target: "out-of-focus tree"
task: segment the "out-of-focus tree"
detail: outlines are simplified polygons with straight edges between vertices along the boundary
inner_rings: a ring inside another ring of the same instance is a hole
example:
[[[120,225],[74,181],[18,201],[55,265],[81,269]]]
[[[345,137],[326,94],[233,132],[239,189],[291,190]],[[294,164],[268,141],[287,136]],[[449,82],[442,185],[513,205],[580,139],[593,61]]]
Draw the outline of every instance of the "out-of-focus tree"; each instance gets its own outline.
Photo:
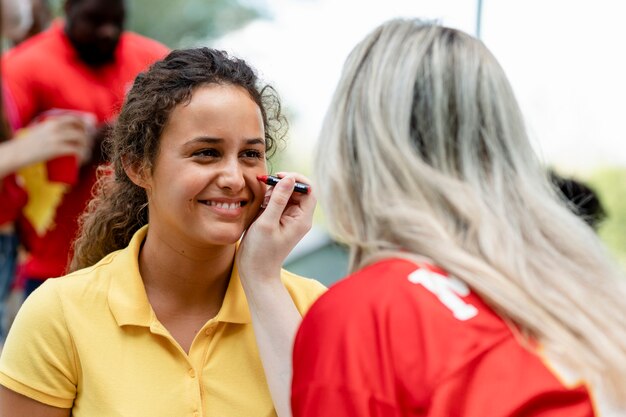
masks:
[[[626,268],[626,167],[615,167],[611,168],[604,168],[596,171],[589,175],[588,182],[596,191],[605,210],[607,215],[606,219],[601,223],[599,230],[599,235],[618,259],[622,265]]]
[[[255,19],[268,17],[268,13],[260,1],[258,6],[252,6],[250,0],[127,0],[128,12],[126,27],[131,30],[159,41],[172,48],[198,46],[201,42],[218,37],[230,31],[238,29]],[[61,16],[64,0],[50,0],[54,16]]]
[[[257,8],[250,6],[248,2],[236,0],[128,0],[129,11],[128,22],[129,29],[158,40],[173,48],[194,46],[205,40],[218,37],[229,31],[236,30],[252,20],[265,16],[265,12],[261,7]]]

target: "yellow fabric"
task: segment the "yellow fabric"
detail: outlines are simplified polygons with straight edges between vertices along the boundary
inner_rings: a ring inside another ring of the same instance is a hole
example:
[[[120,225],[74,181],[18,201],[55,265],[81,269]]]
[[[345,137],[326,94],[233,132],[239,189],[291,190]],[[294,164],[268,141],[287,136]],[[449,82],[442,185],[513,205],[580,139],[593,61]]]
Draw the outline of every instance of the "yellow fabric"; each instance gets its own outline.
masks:
[[[61,204],[64,194],[71,188],[67,185],[62,183],[48,181],[46,163],[40,162],[32,165],[21,168],[18,172],[18,176],[22,182],[21,184],[28,194],[28,201],[23,210],[23,215],[33,227],[39,236],[43,236],[49,230],[53,228],[57,207]],[[25,128],[18,131],[16,135],[16,140],[29,129]]]
[[[187,356],[157,319],[148,301],[138,268],[137,259],[147,228],[137,232],[127,248],[109,255],[96,265],[62,278],[48,280],[28,298],[18,313],[0,358],[0,383],[10,389],[41,402],[57,407],[71,408],[73,417],[97,416],[170,417],[175,416],[266,417],[275,415],[255,341],[248,307],[237,271],[233,271],[222,307],[217,316],[206,323],[196,337]],[[283,271],[282,279],[302,315],[325,289],[321,283]]]

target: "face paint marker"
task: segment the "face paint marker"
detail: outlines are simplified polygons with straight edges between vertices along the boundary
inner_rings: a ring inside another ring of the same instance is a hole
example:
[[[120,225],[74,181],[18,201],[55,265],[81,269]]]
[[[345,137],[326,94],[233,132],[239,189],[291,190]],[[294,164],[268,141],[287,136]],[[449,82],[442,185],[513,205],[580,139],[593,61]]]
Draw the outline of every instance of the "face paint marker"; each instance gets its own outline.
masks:
[[[279,182],[281,178],[275,176],[267,175],[260,175],[256,177],[260,181],[268,185],[273,186]],[[306,194],[310,193],[310,186],[302,183],[296,182],[294,186],[294,192]]]

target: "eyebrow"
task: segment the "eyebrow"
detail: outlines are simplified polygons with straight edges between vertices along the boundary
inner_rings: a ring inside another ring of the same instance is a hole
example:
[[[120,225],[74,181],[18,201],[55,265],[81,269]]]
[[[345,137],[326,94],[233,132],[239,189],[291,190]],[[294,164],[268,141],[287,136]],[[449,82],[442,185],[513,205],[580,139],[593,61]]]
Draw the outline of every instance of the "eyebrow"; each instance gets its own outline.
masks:
[[[224,139],[220,138],[208,137],[203,136],[192,139],[189,143],[196,143],[201,142],[199,143],[215,144],[224,142]],[[265,140],[262,138],[251,138],[245,140],[245,143],[249,145],[255,145],[259,144],[261,145],[265,145]]]

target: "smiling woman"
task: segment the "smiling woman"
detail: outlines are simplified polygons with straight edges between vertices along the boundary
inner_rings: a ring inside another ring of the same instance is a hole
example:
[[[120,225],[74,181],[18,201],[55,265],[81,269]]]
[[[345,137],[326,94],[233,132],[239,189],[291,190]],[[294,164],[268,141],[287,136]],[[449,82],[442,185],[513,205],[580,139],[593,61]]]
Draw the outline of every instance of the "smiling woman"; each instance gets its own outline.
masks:
[[[289,416],[289,393],[292,341],[302,314],[325,289],[319,282],[295,276],[281,269],[285,257],[310,228],[316,202],[314,194],[293,194],[295,181],[309,183],[305,176],[280,172],[281,181],[271,189],[256,178],[267,174],[267,158],[274,152],[283,124],[276,94],[270,86],[263,86],[247,63],[215,50],[201,48],[175,51],[138,76],[126,100],[108,145],[112,168],[102,170],[95,196],[83,216],[72,263],[73,273],[65,278],[46,281],[23,305],[13,325],[0,361],[0,415],[80,416],[101,415],[179,416],[182,409],[194,415],[238,415]]]

